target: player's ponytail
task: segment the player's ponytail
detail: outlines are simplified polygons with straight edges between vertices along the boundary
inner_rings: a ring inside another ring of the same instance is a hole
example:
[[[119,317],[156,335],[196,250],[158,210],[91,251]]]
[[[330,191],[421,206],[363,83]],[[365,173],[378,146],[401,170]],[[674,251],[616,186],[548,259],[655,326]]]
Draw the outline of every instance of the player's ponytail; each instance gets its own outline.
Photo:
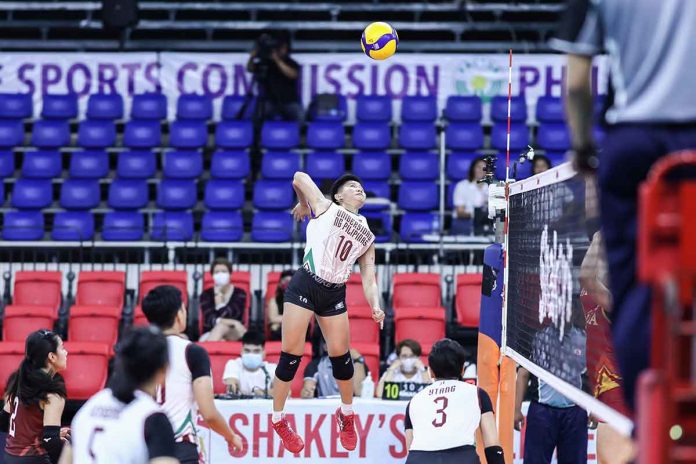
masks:
[[[153,326],[135,328],[128,332],[116,348],[117,353],[115,361],[114,372],[109,385],[115,398],[124,403],[130,403],[134,398],[135,391],[148,382],[163,368],[168,365],[168,350],[166,338],[159,329]]]

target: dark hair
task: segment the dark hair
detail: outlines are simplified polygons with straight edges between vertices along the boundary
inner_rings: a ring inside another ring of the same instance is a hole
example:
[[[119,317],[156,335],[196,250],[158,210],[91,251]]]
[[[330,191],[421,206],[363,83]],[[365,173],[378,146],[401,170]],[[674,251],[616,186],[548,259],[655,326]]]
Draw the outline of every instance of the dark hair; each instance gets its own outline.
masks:
[[[182,296],[180,290],[174,286],[166,285],[162,285],[154,288],[144,297],[142,304],[142,309],[148,321],[161,329],[167,329],[173,326],[178,312],[182,305]]]
[[[109,385],[114,396],[123,403],[130,403],[134,398],[134,391],[144,383],[148,381],[160,370],[168,365],[168,347],[166,338],[158,328],[151,326],[147,327],[137,327],[128,331],[116,347],[116,355],[114,365],[114,372]]]
[[[9,377],[6,389],[6,395],[11,398],[19,398],[22,403],[28,406],[34,405],[47,400],[48,394],[56,394],[64,398],[67,396],[64,380],[60,374],[50,375],[44,371],[49,353],[56,353],[60,342],[60,336],[49,330],[43,329],[31,333],[27,338],[25,344],[25,357],[21,362],[18,370]]]
[[[226,267],[231,274],[232,272],[232,265],[229,260],[223,257],[218,257],[213,260],[213,261],[210,268],[210,274],[213,275],[215,267],[219,265],[222,265]]]
[[[428,364],[433,373],[434,377],[438,379],[460,379],[466,358],[466,354],[464,349],[460,344],[453,340],[448,338],[443,338],[434,344],[428,357]]]
[[[468,178],[469,182],[473,182],[474,180],[474,174],[475,167],[478,162],[483,162],[485,165],[485,161],[484,157],[476,157],[471,163],[469,167],[468,175],[467,179]]]
[[[281,280],[285,278],[286,277],[290,277],[294,276],[295,270],[291,269],[287,269],[283,271],[282,271],[279,277],[279,280]]]
[[[544,155],[536,154],[535,154],[533,159],[532,166],[533,166],[538,162],[536,161],[541,161],[545,163],[549,169],[553,166],[549,158]]]
[[[242,345],[256,345],[265,346],[265,338],[263,333],[253,330],[249,330],[243,335],[241,339]]]
[[[332,184],[330,192],[330,197],[331,201],[337,204],[341,204],[336,200],[335,196],[339,191],[344,184],[351,181],[356,181],[362,185],[362,182],[359,177],[351,174],[345,174],[339,178]]]
[[[421,356],[422,352],[422,348],[418,342],[412,339],[405,339],[401,341],[396,345],[396,353],[399,357],[402,348],[406,347],[410,348],[414,355]]]

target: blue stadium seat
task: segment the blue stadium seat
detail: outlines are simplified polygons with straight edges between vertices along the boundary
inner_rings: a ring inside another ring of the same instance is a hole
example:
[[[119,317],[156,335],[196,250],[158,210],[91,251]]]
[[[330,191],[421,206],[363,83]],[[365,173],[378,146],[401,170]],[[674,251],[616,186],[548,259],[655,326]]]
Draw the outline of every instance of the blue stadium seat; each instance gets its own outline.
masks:
[[[167,241],[188,241],[193,239],[193,216],[190,212],[178,211],[163,211],[154,213],[151,234],[152,240]]]
[[[86,210],[98,207],[101,200],[99,181],[90,179],[66,179],[61,186],[60,199],[60,204],[62,208],[70,210]]]
[[[436,129],[433,123],[409,122],[411,123],[402,123],[399,128],[399,147],[409,150],[430,150],[435,148],[436,144]]]
[[[292,241],[294,227],[292,215],[288,212],[282,211],[260,211],[254,214],[252,221],[251,240],[257,242],[268,242],[275,243]]]
[[[242,215],[241,211],[209,211],[203,214],[200,234],[201,240],[209,242],[235,242],[239,241],[243,238],[244,232]]]
[[[205,95],[186,94],[179,96],[177,103],[176,118],[180,120],[185,120],[185,119],[205,121],[212,119],[213,113],[213,107],[211,98]]]
[[[22,176],[28,178],[47,178],[60,177],[62,169],[62,157],[60,152],[52,150],[38,150],[25,152],[22,165]]]
[[[594,140],[597,145],[601,145],[606,135],[606,132],[604,128],[600,126],[595,126],[593,129],[593,134]]]
[[[560,97],[546,96],[540,96],[537,100],[535,113],[537,122],[542,123],[563,123],[565,120],[565,116],[563,102]]]
[[[566,153],[564,152],[560,152],[546,151],[545,155],[549,160],[551,163],[552,167],[555,167],[565,162],[566,160]]]
[[[11,198],[11,203],[12,207],[20,209],[41,209],[50,206],[53,201],[53,194],[51,181],[47,179],[32,179],[18,178],[15,183]]]
[[[391,146],[391,130],[388,123],[373,123],[359,122],[354,125],[353,132],[353,146],[358,149],[365,150],[385,150]]]
[[[142,239],[144,234],[144,216],[140,213],[132,211],[110,211],[105,214],[102,231],[102,239],[106,241],[138,241]]]
[[[131,148],[152,148],[160,145],[161,141],[161,127],[159,121],[137,120],[132,120],[125,124],[125,128],[123,142],[124,146]]]
[[[253,207],[261,209],[287,209],[292,207],[295,200],[291,182],[286,181],[264,180],[260,180],[254,183],[253,198]]]
[[[310,122],[307,128],[307,147],[317,150],[334,150],[345,147],[345,133],[342,123],[338,122]]]
[[[245,96],[230,95],[223,97],[221,112],[221,120],[233,120],[238,119],[237,117],[245,101]],[[255,111],[256,99],[252,98],[245,110],[240,119],[247,120],[251,119]]]
[[[538,126],[537,141],[537,145],[545,150],[560,151],[568,150],[570,147],[570,135],[567,127],[565,123],[543,123]]]
[[[292,179],[295,172],[300,169],[300,155],[297,153],[291,152],[269,151],[263,154],[261,169],[262,177],[268,179]]]
[[[131,210],[143,208],[147,206],[149,199],[148,183],[144,180],[122,179],[114,179],[109,186],[108,195],[108,207],[118,210]]]
[[[51,236],[52,240],[61,241],[77,241],[92,240],[94,236],[94,217],[92,213],[88,211],[63,211],[55,214]]]
[[[433,122],[438,118],[437,101],[436,96],[406,96],[402,99],[401,110],[401,122]]]
[[[117,166],[116,173],[119,178],[146,179],[154,176],[156,169],[156,158],[154,153],[148,150],[132,150],[122,152],[117,155]]]
[[[361,95],[356,100],[356,117],[358,121],[385,122],[390,122],[392,119],[392,104],[391,97],[380,95]]]
[[[529,144],[529,130],[526,125],[518,124],[512,124],[510,130],[510,150],[513,151],[524,150]],[[507,136],[507,123],[500,123],[493,126],[491,134],[491,148],[498,150],[506,150]],[[511,156],[516,156],[518,153],[511,153]]]
[[[41,117],[45,119],[52,119],[67,120],[77,118],[78,112],[78,99],[76,94],[44,94],[42,97],[42,106]]]
[[[263,124],[261,132],[261,146],[268,149],[283,150],[293,149],[299,145],[300,139],[299,125],[295,122],[283,121],[268,121]]]
[[[33,107],[32,94],[28,93],[0,93],[0,119],[25,119],[33,117]]]
[[[433,182],[405,181],[399,186],[398,201],[398,206],[404,210],[413,211],[428,211],[436,209],[438,206],[439,193],[437,184]]]
[[[0,179],[14,176],[15,168],[15,154],[11,151],[0,151]]]
[[[327,111],[323,111],[316,107],[310,104],[308,111],[308,115],[307,119],[310,121],[332,121],[343,122],[347,119],[348,113],[348,108],[346,96],[340,94],[336,94],[338,101],[337,107]]]
[[[204,147],[207,143],[208,136],[206,123],[201,121],[181,120],[177,120],[170,124],[170,136],[169,143],[171,147],[186,149],[195,149]]]
[[[118,120],[123,118],[124,114],[124,104],[122,96],[119,94],[98,94],[100,93],[90,95],[87,105],[86,117],[90,119],[95,119]]]
[[[480,123],[482,116],[482,103],[480,97],[476,96],[450,96],[447,100],[444,112],[444,117],[450,122],[473,122]]]
[[[167,118],[167,104],[166,95],[159,93],[146,93],[142,94],[133,95],[130,113],[131,119],[139,119],[162,120]]]
[[[594,97],[593,108],[593,115],[595,123],[601,123],[603,118],[604,108],[607,102],[607,95],[598,95]]]
[[[203,171],[203,154],[199,151],[184,151],[174,150],[163,153],[163,173],[165,178],[186,179],[193,179],[199,177]]]
[[[391,192],[389,184],[385,181],[376,181],[378,180],[367,181],[363,180],[363,187],[367,195],[368,201],[363,207],[362,211],[381,211],[390,208]]]
[[[494,96],[491,100],[491,120],[494,122],[507,122],[508,106],[508,100],[507,96]],[[511,98],[510,116],[511,122],[525,123],[527,119],[527,108],[526,101],[524,96],[516,96]]]
[[[392,238],[392,216],[389,212],[379,211],[365,211],[363,214],[366,219],[371,230],[375,236],[375,243],[382,243],[391,242]]]
[[[471,164],[479,155],[475,153],[459,152],[453,152],[447,157],[446,164],[446,173],[449,180],[456,181],[469,178],[468,177]]]
[[[162,179],[157,187],[157,196],[156,203],[158,208],[169,210],[180,210],[193,208],[197,201],[197,191],[195,181],[189,180],[184,180]]]
[[[250,172],[250,163],[249,154],[245,151],[232,151],[218,150],[213,153],[211,163],[210,174],[212,178],[229,179],[242,179],[247,177]]]
[[[406,213],[402,216],[399,231],[401,241],[408,243],[418,243],[424,241],[422,237],[424,235],[438,232],[435,228],[439,223],[436,214],[430,213]]]
[[[250,147],[253,142],[253,125],[251,121],[247,120],[240,120],[238,121],[223,121],[217,124],[215,132],[215,146],[227,149],[245,149]]]
[[[452,181],[454,182],[450,182],[447,186],[446,198],[445,205],[447,209],[453,209],[454,205],[453,204],[453,197],[454,191],[458,182],[459,181]]]
[[[329,151],[318,151],[307,154],[305,161],[305,170],[314,180],[331,179],[335,179],[346,173],[345,159],[343,154]]]
[[[364,180],[387,180],[391,175],[391,159],[390,155],[384,152],[376,151],[366,151],[356,153],[353,157],[353,161],[352,170],[353,174]]]
[[[245,190],[243,181],[214,179],[208,181],[205,188],[204,199],[204,204],[206,208],[213,210],[236,210],[240,209],[244,206],[245,196]]]
[[[69,172],[70,178],[96,179],[106,177],[109,171],[109,156],[105,151],[97,150],[84,150],[71,153]]]
[[[12,148],[23,145],[24,137],[24,129],[22,121],[18,120],[0,120],[0,147],[8,148]]]
[[[104,120],[85,120],[80,122],[78,132],[77,145],[84,148],[106,148],[114,145],[116,138],[116,129],[115,125],[112,121]]]
[[[445,134],[445,139],[446,147],[451,150],[473,151],[482,148],[484,143],[484,136],[483,129],[479,123],[451,123],[446,127]]]
[[[54,120],[39,120],[34,123],[32,133],[31,144],[36,147],[43,148],[57,148],[69,145],[70,141],[70,133],[68,121]]]
[[[404,180],[424,180],[435,181],[439,175],[439,155],[433,153],[423,152],[406,152],[401,155],[399,159],[399,175]]]
[[[5,203],[5,183],[0,180],[0,207],[2,207]]]
[[[517,180],[525,179],[531,175],[532,163],[528,162],[520,164],[518,162],[516,170],[513,163],[517,159],[511,156],[510,173],[510,177]],[[506,160],[505,153],[500,153],[496,162],[495,169],[495,177],[500,180],[505,180]]]
[[[43,239],[44,235],[44,219],[43,214],[39,211],[9,211],[4,214],[3,232],[2,236],[4,240],[15,241],[33,241]]]

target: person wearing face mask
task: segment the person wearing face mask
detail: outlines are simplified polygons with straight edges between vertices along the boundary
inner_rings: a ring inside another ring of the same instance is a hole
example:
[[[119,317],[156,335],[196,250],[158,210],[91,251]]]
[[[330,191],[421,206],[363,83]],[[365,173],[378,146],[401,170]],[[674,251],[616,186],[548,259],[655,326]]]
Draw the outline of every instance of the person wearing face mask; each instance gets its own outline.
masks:
[[[250,395],[264,397],[272,394],[273,374],[276,368],[276,364],[265,361],[265,340],[263,334],[252,330],[245,333],[242,339],[242,353],[241,357],[227,362],[223,375],[223,381],[228,387],[228,391],[233,394]]]
[[[396,349],[397,358],[390,366],[383,375],[378,384],[376,393],[378,398],[381,398],[385,382],[398,382],[431,383],[432,381],[428,372],[421,360],[422,350],[420,345],[417,341],[410,339],[405,339],[398,343]]]
[[[267,306],[266,311],[267,319],[267,323],[269,327],[270,340],[281,340],[281,327],[283,311],[284,294],[293,276],[294,272],[293,270],[285,270],[280,274],[280,278],[276,288],[275,297],[267,300]]]
[[[478,182],[486,175],[485,168],[486,164],[483,157],[479,157],[471,162],[467,178],[462,180],[457,183],[453,192],[453,205],[454,205],[452,226],[451,231],[452,235],[469,235],[477,232],[475,228],[476,210],[482,211],[486,209],[488,204],[488,184]]]
[[[216,258],[213,262],[210,269],[214,282],[214,286],[202,292],[200,298],[200,306],[203,319],[203,334],[200,341],[235,341],[240,340],[247,330],[243,323],[243,319],[247,295],[243,289],[233,286],[230,281],[232,267],[230,262],[224,258]]]

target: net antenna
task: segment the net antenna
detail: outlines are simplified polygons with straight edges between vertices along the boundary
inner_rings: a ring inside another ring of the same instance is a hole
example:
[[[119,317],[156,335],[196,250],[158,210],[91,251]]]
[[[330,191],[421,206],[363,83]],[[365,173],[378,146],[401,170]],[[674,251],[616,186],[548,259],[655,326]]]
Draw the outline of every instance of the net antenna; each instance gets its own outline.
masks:
[[[509,51],[509,59],[508,82],[508,93],[507,116],[507,128],[506,151],[506,183],[508,183],[510,179],[509,175],[510,173],[510,144],[511,122],[511,97],[512,75],[512,48]]]

